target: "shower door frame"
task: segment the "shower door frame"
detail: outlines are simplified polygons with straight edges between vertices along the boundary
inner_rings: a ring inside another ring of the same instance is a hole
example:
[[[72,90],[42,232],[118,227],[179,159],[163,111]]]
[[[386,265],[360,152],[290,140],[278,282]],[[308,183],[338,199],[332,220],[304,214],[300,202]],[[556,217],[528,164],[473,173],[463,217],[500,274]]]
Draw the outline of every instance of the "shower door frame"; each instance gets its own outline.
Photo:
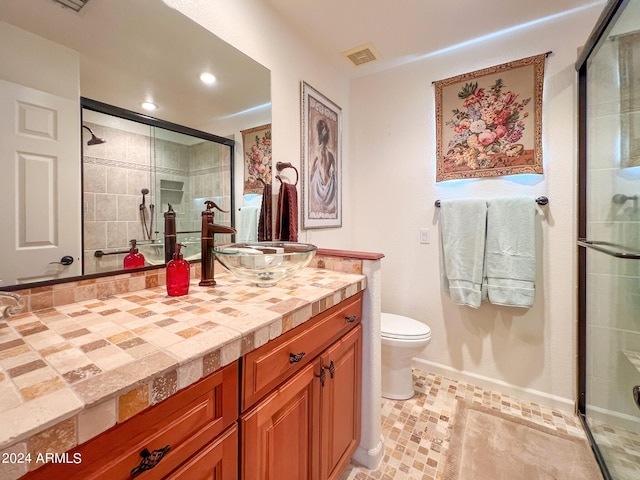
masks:
[[[581,52],[575,65],[578,75],[578,196],[578,242],[577,246],[578,262],[578,287],[577,291],[578,317],[577,367],[578,371],[577,382],[577,412],[601,470],[605,479],[609,480],[613,479],[609,471],[604,457],[598,445],[593,436],[586,418],[587,356],[587,297],[586,293],[587,271],[587,246],[579,242],[587,238],[587,94],[587,61],[600,41],[604,37],[630,0],[609,0]]]
[[[234,173],[235,157],[235,147],[236,141],[232,139],[153,117],[116,106],[85,97],[80,97],[80,119],[82,125],[82,110],[86,109],[99,113],[121,118],[154,128],[159,128],[185,135],[199,138],[229,147],[230,151],[230,170],[229,174],[230,184],[230,217],[231,225],[235,225],[235,177]],[[113,270],[97,273],[85,274],[84,257],[85,248],[84,229],[83,228],[81,245],[82,256],[82,274],[79,279],[100,277],[123,273],[125,270]],[[165,265],[142,266],[141,270],[148,270],[165,268]],[[81,212],[81,226],[85,223],[84,208]],[[84,181],[84,168],[81,168],[81,185]],[[82,145],[81,158],[84,158],[84,146]]]

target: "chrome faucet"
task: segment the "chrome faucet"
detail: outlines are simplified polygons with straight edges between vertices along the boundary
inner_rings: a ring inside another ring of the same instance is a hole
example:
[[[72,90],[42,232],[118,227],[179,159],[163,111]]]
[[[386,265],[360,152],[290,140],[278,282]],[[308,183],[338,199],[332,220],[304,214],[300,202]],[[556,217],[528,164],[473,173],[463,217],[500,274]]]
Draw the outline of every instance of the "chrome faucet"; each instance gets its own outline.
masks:
[[[206,210],[202,212],[201,253],[201,280],[199,283],[200,286],[213,286],[217,284],[214,278],[214,263],[215,257],[213,253],[214,243],[214,236],[216,233],[229,234],[234,234],[238,232],[233,228],[214,223],[214,214],[213,207],[224,213],[229,213],[223,210],[212,201],[205,200]]]
[[[11,316],[16,314],[20,312],[25,306],[24,298],[20,294],[7,292],[0,292],[0,300],[7,298],[12,299],[17,305],[4,305],[0,306],[0,319],[7,319]]]

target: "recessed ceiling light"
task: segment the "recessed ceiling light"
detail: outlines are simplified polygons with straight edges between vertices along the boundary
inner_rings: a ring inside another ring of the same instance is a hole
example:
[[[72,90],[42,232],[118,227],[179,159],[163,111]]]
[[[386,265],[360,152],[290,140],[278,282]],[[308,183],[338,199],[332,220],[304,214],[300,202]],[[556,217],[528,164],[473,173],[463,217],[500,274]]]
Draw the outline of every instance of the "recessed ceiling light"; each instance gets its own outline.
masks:
[[[147,110],[148,111],[153,111],[157,109],[158,107],[157,105],[151,102],[143,102],[141,105],[143,109]]]
[[[216,77],[212,74],[208,72],[205,72],[201,73],[200,78],[202,82],[208,85],[215,83],[216,79]]]

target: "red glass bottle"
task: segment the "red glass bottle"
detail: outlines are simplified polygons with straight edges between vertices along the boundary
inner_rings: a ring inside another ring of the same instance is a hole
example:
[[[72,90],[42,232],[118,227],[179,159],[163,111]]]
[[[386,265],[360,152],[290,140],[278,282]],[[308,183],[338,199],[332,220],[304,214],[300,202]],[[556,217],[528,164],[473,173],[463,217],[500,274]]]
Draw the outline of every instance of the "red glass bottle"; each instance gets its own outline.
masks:
[[[181,252],[182,244],[177,243],[175,252],[173,255],[173,259],[167,264],[166,271],[166,280],[167,292],[169,296],[180,296],[188,294],[190,279],[190,266],[189,262],[183,259],[183,255]]]
[[[131,269],[143,267],[145,264],[145,260],[144,255],[140,253],[136,247],[136,241],[137,240],[133,239],[130,241],[131,245],[130,253],[126,255],[124,259],[124,269]]]

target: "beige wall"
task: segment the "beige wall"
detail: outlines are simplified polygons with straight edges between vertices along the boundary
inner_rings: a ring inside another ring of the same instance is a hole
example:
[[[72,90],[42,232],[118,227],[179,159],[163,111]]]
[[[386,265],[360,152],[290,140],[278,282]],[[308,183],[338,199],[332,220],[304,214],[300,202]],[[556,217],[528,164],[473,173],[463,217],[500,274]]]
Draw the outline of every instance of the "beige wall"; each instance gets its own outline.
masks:
[[[11,48],[0,48],[0,78],[52,94],[79,102],[80,90],[79,63],[79,56],[77,52],[13,26],[4,22],[0,22],[0,45],[11,45]],[[33,72],[41,72],[35,76]]]
[[[435,56],[401,67],[354,81],[351,90],[351,155],[355,160],[351,186],[355,203],[355,242],[360,249],[383,251],[386,255],[383,265],[383,309],[416,318],[432,327],[432,341],[420,357],[432,369],[436,368],[455,376],[464,376],[476,383],[491,382],[522,395],[529,393],[571,406],[575,397],[576,367],[576,263],[577,75],[574,66],[578,49],[587,38],[602,8],[596,7]],[[552,51],[546,62],[543,108],[543,153],[544,175],[518,175],[481,179],[435,183],[435,114],[433,81],[541,53]],[[487,305],[477,309],[455,306],[441,289],[438,211],[434,206],[435,200],[466,197],[485,198],[510,195],[547,195],[551,203],[538,215],[536,300],[531,310]],[[429,228],[431,244],[419,244],[419,228]]]
[[[601,5],[436,56],[349,82],[333,71],[273,16],[263,4],[246,0],[219,0],[214,11],[205,0],[164,0],[272,70],[274,159],[299,163],[300,133],[299,84],[303,79],[343,107],[344,208],[342,229],[303,232],[300,238],[321,246],[383,252],[386,256],[382,263],[382,309],[411,316],[430,325],[433,339],[421,357],[452,376],[470,377],[477,382],[484,381],[569,405],[575,397],[576,314],[575,303],[575,232],[576,206],[577,78],[574,66],[578,48],[586,40],[600,12]],[[435,184],[435,141],[433,81],[550,50],[545,77],[543,132],[544,175],[516,176]],[[433,203],[439,198],[488,197],[503,195],[546,195],[551,199],[544,218],[539,216],[537,299],[531,310],[485,306],[477,310],[454,306],[440,288],[438,216]],[[430,229],[431,244],[419,244],[419,228]]]

